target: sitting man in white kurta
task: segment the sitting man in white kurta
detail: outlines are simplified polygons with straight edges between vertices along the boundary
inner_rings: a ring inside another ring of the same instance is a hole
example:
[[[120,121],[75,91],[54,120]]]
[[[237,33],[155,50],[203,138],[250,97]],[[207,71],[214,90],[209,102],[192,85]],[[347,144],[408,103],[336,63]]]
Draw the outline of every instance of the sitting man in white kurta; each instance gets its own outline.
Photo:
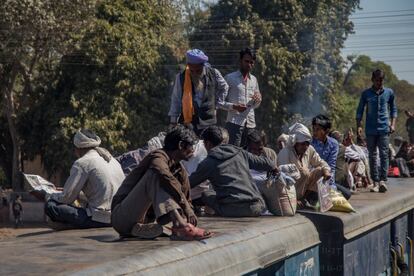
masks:
[[[70,175],[65,184],[61,193],[52,194],[45,207],[45,213],[51,219],[50,227],[57,229],[63,229],[62,224],[66,224],[70,228],[85,228],[106,227],[111,226],[111,201],[125,177],[120,164],[111,155],[106,149],[99,147],[101,140],[96,134],[89,130],[81,130],[76,133],[74,138],[75,154],[78,158],[74,163],[70,171]],[[82,191],[86,199],[86,203],[81,207],[77,207],[74,203],[79,197]]]

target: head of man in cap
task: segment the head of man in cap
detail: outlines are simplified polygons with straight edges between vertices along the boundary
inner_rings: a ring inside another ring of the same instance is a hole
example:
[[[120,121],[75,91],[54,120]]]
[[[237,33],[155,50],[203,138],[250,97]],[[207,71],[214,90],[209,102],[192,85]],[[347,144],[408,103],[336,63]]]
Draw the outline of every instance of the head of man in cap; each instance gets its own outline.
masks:
[[[311,139],[312,141],[312,136],[308,128],[302,124],[298,123],[295,123],[294,125],[289,128],[289,133],[291,141],[295,149],[296,153],[300,156],[304,154],[308,149],[310,145]]]
[[[289,139],[289,135],[283,133],[277,138],[276,142],[277,146],[277,150],[278,152],[284,148],[285,148],[287,144]]]
[[[99,147],[101,143],[101,141],[100,137],[95,134],[92,130],[87,129],[83,129],[78,131],[77,131],[74,137],[73,142],[75,146],[75,154],[77,158],[79,158],[85,155],[89,150],[94,149],[95,149],[98,153],[105,161],[109,162],[112,156],[111,155],[106,149]]]
[[[59,230],[75,228],[86,228],[107,227],[111,225],[111,201],[125,177],[120,164],[111,155],[106,149],[99,147],[101,140],[92,130],[83,129],[76,132],[73,139],[77,159],[72,166],[69,177],[67,179],[61,192],[51,194],[46,203],[45,208],[45,213],[49,218],[48,224],[52,229]],[[82,191],[82,207],[76,207],[76,201],[79,197]]]
[[[186,62],[189,68],[192,78],[198,78],[202,75],[204,66],[208,61],[208,56],[205,55],[204,52],[198,49],[192,49],[187,51],[186,56]]]

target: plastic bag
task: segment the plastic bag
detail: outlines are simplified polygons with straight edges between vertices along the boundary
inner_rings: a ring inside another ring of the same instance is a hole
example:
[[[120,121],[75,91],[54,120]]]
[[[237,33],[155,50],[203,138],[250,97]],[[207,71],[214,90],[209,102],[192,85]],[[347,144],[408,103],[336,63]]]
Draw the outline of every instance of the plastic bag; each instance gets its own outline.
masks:
[[[258,186],[262,194],[268,209],[273,215],[282,216],[294,216],[296,212],[297,206],[296,190],[294,184],[295,184],[295,180],[282,172],[276,175],[271,175],[264,183],[260,183]]]
[[[333,207],[333,204],[330,197],[330,190],[331,190],[328,182],[323,180],[323,178],[320,178],[317,183],[318,189],[319,209],[320,212],[325,212],[329,210]]]
[[[356,212],[355,211],[352,206],[344,197],[340,192],[335,191],[331,190],[329,195],[330,197],[330,199],[333,205],[330,211],[346,212],[348,213],[352,212]]]

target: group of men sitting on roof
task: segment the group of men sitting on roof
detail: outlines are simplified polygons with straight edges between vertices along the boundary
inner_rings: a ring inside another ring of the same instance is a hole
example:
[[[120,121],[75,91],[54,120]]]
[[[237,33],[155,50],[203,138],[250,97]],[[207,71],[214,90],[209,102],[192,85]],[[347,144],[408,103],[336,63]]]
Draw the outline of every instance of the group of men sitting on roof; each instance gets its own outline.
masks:
[[[167,225],[172,239],[181,240],[196,240],[208,238],[213,233],[198,226],[197,212],[199,206],[205,206],[206,213],[227,217],[255,217],[266,213],[266,205],[262,195],[251,174],[253,170],[274,175],[279,173],[279,166],[289,164],[296,166],[300,174],[295,184],[298,209],[314,204],[318,199],[317,181],[322,178],[343,193],[347,199],[351,196],[350,190],[340,183],[335,183],[335,173],[340,148],[337,140],[328,136],[331,126],[330,119],[322,114],[312,119],[313,136],[305,125],[297,123],[289,127],[289,133],[278,138],[279,154],[266,146],[266,141],[256,129],[254,110],[260,105],[261,96],[256,78],[250,73],[256,59],[252,50],[247,48],[240,52],[240,69],[224,77],[207,63],[208,58],[202,51],[195,49],[187,52],[187,65],[185,70],[177,75],[171,98],[171,107],[169,113],[171,125],[166,133],[152,140],[144,149],[140,149],[136,162],[131,162],[124,156],[116,159],[106,150],[100,147],[100,138],[90,130],[79,130],[74,137],[75,153],[78,158],[73,165],[62,192],[54,195],[47,201],[45,210],[52,228],[62,229],[62,225],[77,228],[104,227],[111,226],[123,237],[154,238],[164,234]],[[228,112],[225,128],[217,126],[216,111],[220,108]],[[82,193],[85,198],[83,207],[72,204]],[[148,213],[153,213],[154,221]],[[125,160],[127,164],[122,167]]]

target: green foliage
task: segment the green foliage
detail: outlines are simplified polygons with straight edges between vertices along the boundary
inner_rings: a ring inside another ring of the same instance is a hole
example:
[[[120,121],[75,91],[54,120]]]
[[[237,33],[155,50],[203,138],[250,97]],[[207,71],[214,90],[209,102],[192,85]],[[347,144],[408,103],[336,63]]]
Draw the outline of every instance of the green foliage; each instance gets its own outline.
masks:
[[[64,168],[68,168],[73,161],[71,147],[73,134],[80,128],[91,128],[102,138],[102,146],[106,147],[115,155],[141,146],[146,140],[167,126],[167,117],[170,87],[176,67],[170,68],[162,65],[167,64],[178,64],[173,52],[182,44],[179,36],[170,31],[177,22],[177,10],[173,4],[137,1],[116,0],[118,1],[103,1],[97,6],[95,17],[74,50],[63,57],[56,71],[55,84],[42,92],[46,95],[30,115],[34,119],[28,129],[35,129],[31,137],[36,138],[26,143],[26,152],[41,153],[46,167],[52,173]]]
[[[342,76],[343,61],[340,55],[340,50],[347,36],[352,30],[353,25],[348,19],[360,1],[355,0],[339,1],[302,1],[298,0],[286,1],[270,1],[248,0],[236,1],[224,0],[218,2],[216,6],[212,7],[209,18],[205,24],[197,29],[190,38],[191,45],[205,50],[210,59],[211,63],[225,74],[237,69],[238,51],[247,46],[257,49],[258,56],[256,72],[263,97],[263,102],[257,113],[259,127],[263,128],[273,137],[280,133],[283,127],[292,115],[298,113],[303,117],[310,117],[320,113],[326,113],[333,110],[336,105],[334,95],[340,91]]]
[[[358,105],[359,99],[356,95],[351,95],[348,93],[343,92],[341,93],[335,94],[333,102],[335,104],[335,108],[334,108],[336,116],[330,116],[335,119],[333,119],[333,124],[335,129],[343,132],[352,127],[355,131],[356,124],[355,119],[356,109]]]
[[[358,5],[359,0],[286,0],[222,0],[207,10],[200,0],[155,1],[133,0],[119,0],[91,1],[6,1],[0,8],[0,27],[10,31],[0,33],[0,74],[0,88],[8,84],[13,70],[17,70],[14,86],[16,103],[15,116],[24,158],[29,159],[40,154],[48,172],[66,172],[74,158],[71,147],[73,134],[78,128],[92,128],[102,139],[104,144],[114,155],[139,147],[149,138],[166,127],[172,82],[188,46],[200,48],[209,56],[211,64],[225,74],[238,69],[238,52],[246,46],[257,49],[257,61],[254,73],[258,79],[263,101],[256,114],[258,127],[263,129],[274,139],[296,118],[306,120],[318,113],[327,113],[334,119],[334,127],[340,130],[354,126],[355,111],[360,92],[370,85],[371,70],[378,68],[385,70],[387,83],[396,93],[399,110],[398,133],[404,133],[402,109],[414,109],[412,98],[414,87],[407,82],[398,80],[390,67],[382,62],[373,62],[367,56],[351,57],[353,64],[348,73],[344,74],[344,64],[340,51],[347,36],[353,27],[348,18]],[[12,139],[9,134],[8,123],[4,116],[0,116],[0,164],[7,178],[11,178]],[[5,99],[0,97],[0,104],[5,105]]]
[[[66,53],[76,38],[77,34],[81,34],[88,22],[89,15],[94,6],[94,1],[87,0],[39,1],[24,0],[20,1],[6,0],[0,4],[0,93],[2,100],[1,104],[2,117],[7,118],[7,127],[10,137],[2,141],[3,146],[8,146],[11,141],[11,150],[5,150],[8,156],[0,158],[2,164],[11,160],[11,173],[8,165],[3,167],[12,184],[13,188],[18,190],[22,188],[22,179],[20,173],[22,169],[22,147],[26,141],[27,136],[22,136],[19,128],[26,123],[23,119],[26,112],[31,112],[33,105],[37,104],[43,95],[37,93],[40,88],[47,86],[50,79],[50,75],[62,55]]]
[[[393,72],[391,66],[388,65],[381,61],[372,61],[370,57],[363,55],[356,57],[347,58],[353,62],[345,77],[345,82],[343,85],[344,93],[337,97],[338,105],[342,107],[338,111],[338,117],[336,121],[338,128],[343,129],[350,127],[355,127],[355,112],[361,92],[363,91],[372,85],[371,78],[372,72],[377,69],[382,69],[385,73],[384,86],[388,87],[394,90],[398,111],[396,134],[405,137],[407,137],[405,126],[406,117],[403,110],[414,110],[414,103],[412,100],[414,96],[414,86],[403,80],[399,80],[397,76]]]

